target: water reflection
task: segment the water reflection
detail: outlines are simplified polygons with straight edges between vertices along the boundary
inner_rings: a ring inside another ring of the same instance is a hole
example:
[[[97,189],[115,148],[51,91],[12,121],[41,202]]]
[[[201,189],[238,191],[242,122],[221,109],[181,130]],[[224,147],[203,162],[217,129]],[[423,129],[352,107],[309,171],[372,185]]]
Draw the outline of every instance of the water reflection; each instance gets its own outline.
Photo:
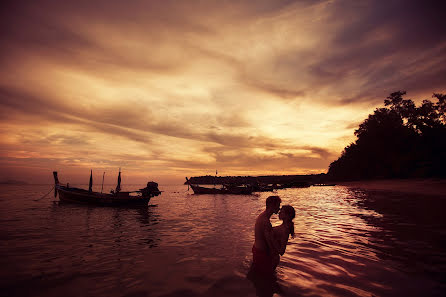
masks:
[[[364,201],[376,201],[370,193],[335,188],[317,192],[297,193],[296,197],[288,196],[292,205],[300,210],[296,216],[300,218],[296,224],[296,239],[290,243],[277,271],[278,281],[284,295],[289,294],[303,296],[369,296],[373,294],[379,296],[440,296],[444,285],[440,278],[433,280],[431,272],[438,275],[442,273],[443,264],[446,258],[443,245],[437,244],[433,250],[432,243],[424,237],[431,232],[431,225],[419,225],[416,229],[413,222],[409,221],[403,216],[390,215],[381,208],[370,205],[365,206]],[[430,237],[437,243],[445,239],[444,232],[438,236]],[[417,261],[405,254],[407,249]],[[435,263],[432,259],[437,257],[443,260]],[[417,278],[407,274],[417,272]],[[424,213],[430,217],[429,207]],[[411,268],[402,270],[401,265]],[[384,199],[384,204],[393,202]],[[440,223],[442,231],[446,225]],[[416,222],[420,222],[419,214]],[[431,217],[425,219],[431,221]],[[385,193],[383,199],[387,197]]]
[[[119,247],[121,242],[125,242],[126,245],[133,242],[147,248],[153,248],[158,246],[160,240],[155,227],[159,222],[159,218],[156,205],[151,205],[131,208],[119,207],[100,207],[80,204],[76,204],[60,201],[54,201],[52,208],[51,217],[55,220],[69,216],[74,213],[79,220],[77,223],[85,225],[84,230],[88,233],[88,238],[92,239],[100,235],[98,233],[99,226],[107,227],[101,230],[104,232],[109,231],[114,239],[115,247]],[[94,242],[89,245],[93,246]]]
[[[373,249],[381,260],[385,261],[395,269],[406,273],[426,278],[425,282],[433,287],[432,294],[439,294],[446,291],[446,280],[443,275],[446,270],[446,221],[444,217],[444,210],[446,206],[446,201],[443,197],[411,195],[398,193],[387,193],[376,191],[367,191],[362,199],[358,199],[358,205],[367,209],[375,209],[384,215],[380,220],[366,216],[362,217],[367,223],[378,227],[371,234],[371,239],[367,244],[368,248]],[[411,293],[417,292],[421,295],[426,293],[415,287],[411,289]]]
[[[445,289],[444,272],[446,268],[446,225],[443,217],[444,199],[358,191],[342,187],[327,187],[278,190],[284,204],[291,204],[296,210],[295,227],[296,235],[289,245],[277,269],[277,281],[262,289],[263,282],[256,287],[246,277],[250,266],[255,217],[264,209],[267,192],[254,196],[188,195],[183,186],[164,187],[165,192],[154,201],[159,206],[132,209],[69,204],[54,202],[52,197],[38,201],[33,201],[48,192],[48,187],[27,186],[3,189],[0,193],[0,267],[0,289],[8,296],[79,296],[85,292],[97,296],[252,296],[264,294],[279,296],[441,296]],[[272,217],[273,226],[278,224],[277,216]]]
[[[279,294],[283,293],[283,292],[277,280],[277,276],[275,274],[269,277],[266,277],[258,274],[252,265],[246,276],[247,279],[251,281],[255,288],[256,296],[263,297],[268,297],[272,296],[276,293]]]

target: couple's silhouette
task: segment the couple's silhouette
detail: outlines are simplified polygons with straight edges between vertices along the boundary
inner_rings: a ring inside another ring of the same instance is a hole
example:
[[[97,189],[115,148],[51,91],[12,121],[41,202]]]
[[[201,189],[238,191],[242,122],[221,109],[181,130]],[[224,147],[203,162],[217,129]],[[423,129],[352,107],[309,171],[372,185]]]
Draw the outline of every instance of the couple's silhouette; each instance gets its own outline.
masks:
[[[285,253],[287,243],[290,235],[294,238],[294,225],[292,221],[295,216],[295,211],[293,207],[289,205],[285,205],[280,209],[281,200],[279,196],[269,196],[266,200],[266,209],[257,217],[255,225],[255,240],[252,248],[253,258],[251,269],[248,274],[248,278],[253,281],[257,291],[257,295],[262,296],[271,296],[278,288],[274,272],[280,260],[280,256]],[[281,225],[273,228],[270,221],[270,217],[275,213],[279,213],[279,218],[283,221]]]

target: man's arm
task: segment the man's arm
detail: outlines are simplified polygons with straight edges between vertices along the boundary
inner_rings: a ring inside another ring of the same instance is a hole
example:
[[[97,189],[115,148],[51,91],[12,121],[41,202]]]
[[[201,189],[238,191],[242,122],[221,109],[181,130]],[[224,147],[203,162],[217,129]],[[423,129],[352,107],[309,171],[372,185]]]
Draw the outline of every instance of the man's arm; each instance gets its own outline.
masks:
[[[265,240],[268,246],[270,251],[271,251],[271,255],[279,254],[279,248],[280,248],[278,243],[274,238],[273,230],[271,225],[269,222],[264,224],[264,234]]]

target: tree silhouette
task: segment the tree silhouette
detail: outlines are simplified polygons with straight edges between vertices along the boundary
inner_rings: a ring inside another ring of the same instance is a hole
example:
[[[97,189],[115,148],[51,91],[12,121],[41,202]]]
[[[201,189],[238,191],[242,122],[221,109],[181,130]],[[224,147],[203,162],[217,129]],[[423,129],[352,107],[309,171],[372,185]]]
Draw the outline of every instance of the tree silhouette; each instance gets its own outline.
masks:
[[[339,180],[349,180],[379,178],[394,178],[417,177],[445,176],[446,154],[446,120],[445,115],[446,95],[434,93],[433,97],[439,101],[434,103],[429,100],[424,100],[418,108],[413,100],[402,98],[407,93],[403,91],[397,91],[389,95],[384,101],[386,107],[377,109],[363,121],[355,132],[356,141],[346,147],[339,158],[330,164],[328,174],[329,178]]]

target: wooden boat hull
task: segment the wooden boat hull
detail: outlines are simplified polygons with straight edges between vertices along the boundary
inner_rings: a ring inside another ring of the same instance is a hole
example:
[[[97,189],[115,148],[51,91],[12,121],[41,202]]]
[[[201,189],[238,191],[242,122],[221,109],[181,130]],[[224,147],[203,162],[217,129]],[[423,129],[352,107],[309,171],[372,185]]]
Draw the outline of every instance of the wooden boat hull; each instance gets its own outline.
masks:
[[[79,203],[99,205],[108,206],[147,206],[151,198],[152,197],[131,196],[121,195],[105,194],[93,192],[89,193],[88,191],[83,190],[74,188],[74,189],[67,188],[62,186],[58,186],[57,189],[60,201]]]
[[[119,173],[117,190],[109,194],[94,192],[92,190],[92,172],[90,178],[89,190],[81,189],[82,188],[69,187],[69,185],[64,186],[59,183],[57,172],[55,170],[53,173],[55,184],[55,196],[59,195],[60,201],[109,206],[147,206],[152,197],[160,195],[161,193],[158,188],[158,184],[152,181],[147,183],[147,187],[131,192],[124,192],[120,191],[120,178],[121,174]]]
[[[284,189],[285,188],[306,188],[311,187],[311,184],[307,182],[293,182],[291,183],[282,185]]]
[[[190,186],[194,192],[194,194],[225,194],[244,195],[248,195],[252,194],[252,189],[248,188],[239,187],[227,188],[208,188],[195,185],[190,185]]]
[[[336,186],[336,184],[313,184],[313,186]]]
[[[194,185],[190,185],[190,186],[194,192],[194,194],[224,194],[223,189],[214,188],[210,188],[202,187]]]
[[[251,195],[253,191],[252,187],[234,186],[226,186],[225,189],[227,192],[227,194],[244,195]]]
[[[254,185],[253,187],[252,185],[253,192],[272,192],[276,190],[276,188],[275,186],[263,185]]]
[[[225,185],[221,188],[212,188],[202,187],[195,184],[191,184],[188,178],[186,176],[186,183],[191,187],[194,192],[194,194],[223,194],[244,195],[251,195],[253,191],[252,187],[237,186],[229,185]]]

